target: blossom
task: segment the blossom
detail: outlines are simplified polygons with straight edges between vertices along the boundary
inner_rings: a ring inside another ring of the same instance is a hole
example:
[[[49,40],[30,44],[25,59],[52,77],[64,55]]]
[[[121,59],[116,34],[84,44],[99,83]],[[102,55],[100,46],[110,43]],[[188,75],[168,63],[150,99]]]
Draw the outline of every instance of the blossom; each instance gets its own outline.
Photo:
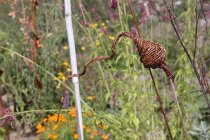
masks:
[[[71,109],[68,113],[70,116],[75,117],[76,115],[76,108],[75,107]]]
[[[89,133],[91,132],[91,129],[90,128],[86,128],[86,132]]]
[[[57,130],[58,126],[58,124],[57,124],[53,126],[52,130],[55,131]]]
[[[64,60],[61,65],[63,66],[67,66],[68,68],[69,64],[67,60]]]
[[[59,72],[58,75],[58,79],[65,80],[65,77],[63,72]]]
[[[93,29],[98,27],[98,24],[96,23],[92,24],[90,24],[90,27],[93,28]]]
[[[78,134],[74,134],[73,137],[75,139],[77,139],[79,137]]]
[[[51,138],[54,140],[56,140],[58,136],[56,135],[58,134],[52,134]]]
[[[111,0],[110,5],[110,6],[112,9],[116,9],[117,7],[117,0]]]
[[[73,70],[71,68],[67,68],[66,70],[67,72],[71,72]]]
[[[115,38],[115,37],[110,35],[108,38],[113,41]]]
[[[68,46],[66,45],[64,45],[63,48],[64,50],[68,50]]]
[[[54,114],[54,115],[48,117],[48,122],[57,122],[58,116],[58,114]],[[65,117],[63,116],[65,115],[59,114],[59,121],[64,122],[66,122],[67,121]]]
[[[40,123],[36,125],[36,129],[37,129],[36,133],[38,134],[42,133],[45,129]]]
[[[45,121],[46,123],[48,119],[46,118],[44,118],[41,122],[45,123]]]
[[[97,136],[98,135],[98,131],[94,131],[93,134],[93,136]]]
[[[103,125],[103,130],[107,129],[108,127],[108,125]]]
[[[108,140],[108,136],[107,135],[103,135],[100,137],[104,140]]]
[[[94,99],[94,96],[88,96],[87,99],[91,101]]]
[[[104,23],[101,23],[102,28],[103,27],[107,25],[103,22]]]
[[[85,51],[87,49],[84,47],[79,48],[83,51]]]
[[[100,41],[98,39],[95,44],[97,45],[95,46],[100,46]]]

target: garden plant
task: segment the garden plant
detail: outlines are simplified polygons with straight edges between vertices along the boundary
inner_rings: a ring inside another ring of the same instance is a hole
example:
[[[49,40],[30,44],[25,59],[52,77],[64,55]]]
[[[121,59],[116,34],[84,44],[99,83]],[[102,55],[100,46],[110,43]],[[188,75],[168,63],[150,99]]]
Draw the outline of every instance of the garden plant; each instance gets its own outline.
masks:
[[[42,0],[0,0],[0,117],[0,135],[2,139],[70,140],[78,139],[83,140],[191,140],[210,140],[210,91],[209,87],[210,75],[210,43],[209,39],[210,13],[210,1],[206,0],[113,0],[102,1],[92,0],[87,1],[83,0],[46,1]]]

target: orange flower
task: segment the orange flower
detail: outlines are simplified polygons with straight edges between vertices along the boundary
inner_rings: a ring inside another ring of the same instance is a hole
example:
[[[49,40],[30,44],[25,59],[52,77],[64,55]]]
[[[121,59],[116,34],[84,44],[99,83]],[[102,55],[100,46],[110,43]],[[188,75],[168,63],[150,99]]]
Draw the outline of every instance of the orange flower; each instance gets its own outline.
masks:
[[[58,116],[58,114],[54,114],[54,115],[48,117],[48,121],[51,122],[57,122]],[[67,121],[65,117],[63,116],[65,115],[60,114],[59,117],[59,121],[64,122],[66,122]]]
[[[54,140],[56,140],[58,136],[56,135],[58,134],[52,134],[51,138]]]
[[[87,128],[85,127],[87,126],[83,125],[83,129]]]
[[[36,129],[37,129],[36,133],[38,134],[42,133],[45,129],[40,123],[36,125]]]
[[[108,136],[107,135],[103,135],[100,137],[104,140],[108,140]]]
[[[70,116],[75,117],[76,115],[76,108],[75,107],[71,109],[68,113]]]
[[[48,138],[49,140],[52,136],[52,134],[48,134]]]
[[[49,119],[45,118],[42,120],[43,123],[47,121]]]
[[[93,132],[93,136],[97,136],[98,134],[97,130]]]
[[[91,132],[91,129],[87,128],[86,127],[86,132],[89,133]]]
[[[103,130],[107,129],[108,127],[108,125],[103,125]]]
[[[79,137],[78,134],[74,134],[73,137],[75,139],[77,139]]]
[[[58,126],[58,124],[57,124],[53,126],[52,130],[55,131],[57,130]]]
[[[88,115],[89,117],[93,116],[93,114],[91,110],[88,111]]]

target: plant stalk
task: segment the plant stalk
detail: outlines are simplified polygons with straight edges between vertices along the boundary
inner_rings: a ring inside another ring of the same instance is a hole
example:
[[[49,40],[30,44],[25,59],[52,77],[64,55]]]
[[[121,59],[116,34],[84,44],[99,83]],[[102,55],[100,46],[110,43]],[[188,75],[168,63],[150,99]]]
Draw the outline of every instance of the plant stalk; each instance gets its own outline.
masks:
[[[152,72],[150,68],[149,67],[149,71],[153,82],[153,84],[157,98],[158,101],[160,106],[160,109],[164,118],[164,120],[166,124],[166,126],[168,130],[170,137],[171,140],[174,140],[169,126],[166,115],[163,108],[160,96],[159,95],[156,85]]]
[[[183,130],[185,140],[188,140],[187,131],[184,124],[183,118],[182,111],[179,104],[177,96],[175,87],[173,82],[171,78],[170,81],[170,83],[172,88],[175,99],[176,105],[177,103],[178,111],[180,118]]]

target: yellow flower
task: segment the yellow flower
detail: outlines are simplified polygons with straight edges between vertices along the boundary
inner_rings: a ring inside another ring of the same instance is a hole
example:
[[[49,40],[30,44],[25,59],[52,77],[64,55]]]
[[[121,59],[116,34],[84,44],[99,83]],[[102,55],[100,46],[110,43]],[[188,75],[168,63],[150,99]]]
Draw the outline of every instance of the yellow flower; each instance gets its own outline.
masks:
[[[90,27],[94,29],[95,28],[99,25],[96,23],[92,24],[90,24]]]
[[[52,136],[52,134],[48,134],[48,138],[49,140]]]
[[[57,124],[53,126],[52,130],[55,131],[57,130],[58,126],[58,124]]]
[[[108,136],[107,135],[103,135],[100,137],[104,140],[108,140]]]
[[[91,134],[90,139],[94,139],[94,136],[92,135]]]
[[[65,66],[67,66],[68,68],[69,64],[68,61],[62,61],[64,62],[60,65]]]
[[[64,76],[64,73],[63,72],[59,72],[58,75],[59,76]]]
[[[66,45],[64,45],[63,48],[64,50],[68,50],[68,46]]]
[[[96,120],[96,125],[100,125],[102,123],[98,120]]]
[[[58,134],[52,134],[51,138],[54,140],[56,140],[58,136],[56,135]]]
[[[58,79],[65,81],[63,80],[65,80],[65,76],[63,72],[59,72],[58,75]]]
[[[79,137],[78,134],[74,134],[73,137],[75,139],[77,139]]]
[[[109,38],[109,39],[113,41],[115,38],[115,37],[110,35]]]
[[[103,128],[104,130],[108,128],[108,125],[103,125]]]
[[[86,127],[86,132],[89,133],[91,132],[91,129],[87,128]]]
[[[79,48],[83,51],[85,51],[87,49],[84,47]]]
[[[73,70],[71,68],[67,68],[66,70],[67,72],[71,72]]]
[[[94,99],[94,96],[88,96],[87,99],[91,101]]]
[[[99,36],[101,36],[105,33],[101,32],[100,31]]]
[[[95,44],[97,47],[100,46],[100,41],[98,39]]]
[[[105,25],[104,21],[102,24],[101,22],[101,26],[105,26]]]
[[[88,115],[89,117],[93,116],[93,114],[91,110],[88,111]]]

